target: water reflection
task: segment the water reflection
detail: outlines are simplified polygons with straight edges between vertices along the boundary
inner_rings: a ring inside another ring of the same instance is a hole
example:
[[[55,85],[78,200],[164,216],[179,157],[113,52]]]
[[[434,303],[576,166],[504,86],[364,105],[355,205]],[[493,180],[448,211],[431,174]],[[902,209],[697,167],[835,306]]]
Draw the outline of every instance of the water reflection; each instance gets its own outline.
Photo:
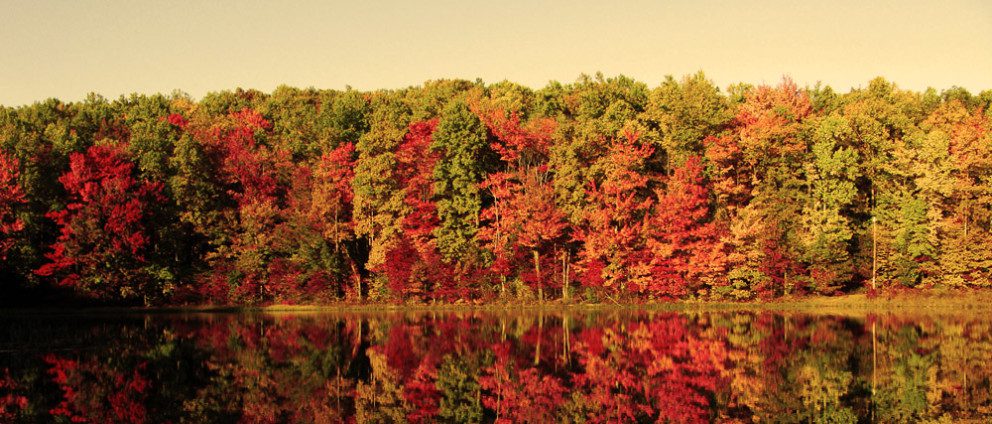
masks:
[[[986,317],[947,315],[821,316],[759,312],[665,313],[608,312],[495,314],[487,313],[343,315],[333,314],[224,314],[79,317],[42,315],[0,316],[0,421],[145,422],[711,422],[880,422],[988,420],[992,413],[990,320]]]

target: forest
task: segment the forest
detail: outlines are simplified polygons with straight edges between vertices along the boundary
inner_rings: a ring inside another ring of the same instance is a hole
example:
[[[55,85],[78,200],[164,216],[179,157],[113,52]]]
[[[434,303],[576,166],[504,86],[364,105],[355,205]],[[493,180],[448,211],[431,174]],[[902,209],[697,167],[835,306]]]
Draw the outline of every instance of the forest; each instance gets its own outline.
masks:
[[[403,89],[367,91],[278,88],[271,93],[241,89],[211,93],[196,101],[185,93],[123,96],[112,101],[95,94],[78,103],[51,99],[20,107],[0,107],[0,301],[20,305],[72,301],[118,305],[221,305],[402,303],[736,301],[914,290],[973,290],[992,286],[992,89],[976,95],[962,89],[910,91],[880,77],[842,94],[827,86],[800,87],[787,78],[775,85],[735,84],[721,90],[701,72],[679,78],[668,76],[654,87],[627,77],[582,76],[568,84],[552,82],[537,90],[510,82],[438,80]]]

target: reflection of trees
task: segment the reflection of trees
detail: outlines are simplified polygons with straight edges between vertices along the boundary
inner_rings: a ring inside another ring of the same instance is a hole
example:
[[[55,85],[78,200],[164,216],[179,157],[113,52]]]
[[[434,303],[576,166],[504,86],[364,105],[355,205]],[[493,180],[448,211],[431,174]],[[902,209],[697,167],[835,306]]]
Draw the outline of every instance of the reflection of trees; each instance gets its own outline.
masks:
[[[918,319],[892,318],[879,327],[879,390],[877,402],[879,420],[896,421],[913,421],[929,419],[961,420],[982,416],[988,419],[992,411],[992,367],[987,363],[992,356],[992,342],[989,331],[990,322],[982,320],[942,320],[925,317]]]
[[[846,395],[853,378],[851,373],[838,368],[837,363],[823,356],[807,356],[805,363],[799,368],[796,380],[799,386],[800,397],[805,408],[803,415],[809,416],[809,421],[824,422],[856,422],[856,417],[851,408],[844,405],[841,399]]]
[[[386,358],[374,349],[370,349],[368,353],[372,369],[371,379],[367,382],[358,382],[355,395],[356,417],[359,422],[372,422],[376,421],[401,422],[405,415],[402,394],[402,384],[398,379],[395,373],[386,365]]]
[[[20,384],[11,377],[8,369],[3,369],[0,375],[0,419],[7,420],[11,420],[27,407],[28,402],[26,397],[20,393],[21,389]]]
[[[792,351],[787,361],[786,378],[786,386],[794,388],[797,395],[791,408],[795,408],[796,417],[807,422],[839,423],[856,422],[856,414],[853,408],[859,405],[852,401],[852,395],[859,392],[864,393],[863,380],[856,379],[850,368],[850,363],[859,361],[855,334],[843,327],[848,322],[833,319],[799,323],[792,329],[794,337],[802,342],[802,348]]]
[[[764,313],[614,313],[564,316],[552,314],[512,316],[479,313],[401,316],[213,316],[209,318],[157,318],[106,323],[84,323],[77,333],[56,325],[38,327],[42,335],[10,330],[11,340],[41,353],[34,356],[0,354],[0,421],[50,421],[54,415],[70,420],[97,422],[191,421],[196,422],[439,422],[613,422],[617,421],[720,422],[768,421],[775,422],[891,422],[988,419],[992,411],[992,347],[989,321],[943,317],[871,317],[868,322],[847,318]],[[67,347],[65,339],[81,333],[95,341],[90,348]]]
[[[580,367],[572,376],[575,385],[574,400],[590,421],[625,421],[645,419],[680,422],[705,421],[710,420],[711,396],[722,379],[726,357],[725,345],[717,340],[702,338],[697,332],[700,327],[693,325],[684,317],[672,314],[642,321],[588,330],[580,333],[574,346]]]
[[[940,401],[947,409],[963,411],[972,409],[983,414],[992,414],[992,384],[990,384],[990,358],[992,358],[992,342],[988,339],[992,331],[992,325],[988,322],[972,322],[950,323],[941,327],[941,331],[937,337],[936,355],[940,362],[936,382],[941,391]]]
[[[878,409],[877,417],[882,421],[903,422],[918,421],[929,416],[934,410],[930,404],[928,392],[935,388],[931,377],[934,372],[934,356],[926,346],[926,340],[921,340],[920,334],[923,330],[918,327],[905,326],[881,332],[879,346],[880,388],[875,401]]]

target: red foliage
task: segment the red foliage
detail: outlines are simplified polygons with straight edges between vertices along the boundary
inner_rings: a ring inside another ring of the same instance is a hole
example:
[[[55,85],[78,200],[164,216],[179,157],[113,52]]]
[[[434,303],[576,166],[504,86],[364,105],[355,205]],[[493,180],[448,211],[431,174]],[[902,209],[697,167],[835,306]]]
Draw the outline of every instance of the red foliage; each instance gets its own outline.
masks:
[[[72,422],[107,422],[142,423],[148,420],[145,404],[145,398],[151,382],[141,374],[146,367],[145,363],[140,363],[129,372],[115,370],[94,360],[83,362],[63,358],[50,354],[44,360],[51,366],[48,372],[59,387],[63,397],[58,405],[49,412],[53,415],[66,417]]]
[[[516,272],[530,275],[524,281],[536,288],[550,287],[543,275],[551,275],[552,268],[558,265],[555,259],[555,248],[563,239],[567,226],[564,214],[555,206],[553,189],[549,181],[546,168],[542,166],[525,170],[518,170],[513,173],[492,173],[481,186],[490,191],[494,198],[494,204],[482,211],[480,217],[485,223],[479,232],[479,237],[494,255],[494,264],[489,270],[503,276],[510,276]],[[542,264],[539,272],[532,254],[537,254],[537,261]]]
[[[587,260],[583,265],[579,280],[583,287],[588,287],[598,288],[604,286],[605,281],[603,277],[606,265],[603,260],[596,258],[591,260]]]
[[[448,283],[455,280],[455,270],[443,261],[441,256],[436,250],[418,251],[408,237],[403,236],[395,244],[386,255],[386,260],[381,269],[387,278],[389,287],[392,293],[405,298],[432,299],[456,299],[458,295],[455,287]],[[465,275],[466,279],[472,278]]]
[[[581,368],[572,378],[577,392],[589,409],[587,418],[592,422],[634,421],[681,422],[707,422],[711,420],[709,395],[722,385],[723,365],[727,355],[720,342],[701,338],[689,332],[683,317],[672,315],[667,317],[655,317],[650,322],[638,323],[625,327],[619,326],[587,331],[579,335],[575,348]]]
[[[582,221],[574,230],[574,239],[583,242],[579,264],[583,274],[588,274],[597,261],[603,263],[603,286],[609,287],[615,292],[621,292],[623,286],[639,276],[645,257],[643,253],[642,237],[644,224],[644,216],[651,207],[653,201],[643,193],[650,178],[640,172],[643,165],[653,152],[652,147],[638,143],[638,134],[626,133],[623,138],[611,144],[604,164],[605,172],[601,182],[591,181],[586,193],[588,204],[583,212]]]
[[[214,264],[211,270],[202,274],[198,275],[193,287],[186,287],[174,296],[173,301],[184,303],[226,304],[229,300],[230,289],[229,284],[229,275],[231,271],[230,267],[220,264]]]
[[[144,253],[150,248],[151,234],[148,225],[152,204],[166,200],[161,193],[163,185],[159,182],[139,181],[133,177],[134,166],[122,146],[112,145],[91,146],[85,153],[75,153],[70,156],[70,170],[58,179],[68,192],[68,203],[65,209],[46,214],[60,227],[60,235],[46,256],[50,261],[35,272],[42,276],[60,276],[59,283],[104,298],[128,297],[134,295],[135,273],[145,261]]]
[[[485,369],[479,379],[480,385],[485,392],[482,398],[483,405],[496,412],[496,423],[533,422],[552,422],[556,420],[556,413],[559,407],[564,401],[567,392],[559,378],[545,373],[538,368],[523,368],[511,354],[510,347],[505,343],[492,346],[496,359],[493,365]]]
[[[383,267],[392,293],[398,297],[443,298],[451,297],[456,289],[449,284],[454,280],[454,269],[442,260],[433,238],[433,232],[440,224],[434,199],[433,170],[440,157],[439,153],[431,149],[432,135],[439,121],[435,120],[413,122],[396,151],[397,174],[404,189],[404,204],[408,211],[402,219],[401,226],[402,237],[387,253],[387,258]]]
[[[177,127],[181,129],[185,129],[189,122],[186,118],[179,114],[174,113],[170,114],[166,117],[166,121],[172,125]]]
[[[704,139],[705,155],[708,162],[714,165],[713,187],[718,202],[731,209],[744,205],[749,198],[752,187],[751,175],[743,163],[743,155],[740,145],[734,137],[730,136],[718,137],[711,136]]]
[[[386,260],[383,266],[383,270],[388,282],[388,286],[393,293],[406,295],[413,289],[412,284],[412,278],[414,273],[414,269],[419,261],[419,254],[407,237],[401,237],[400,239],[387,254]]]
[[[353,192],[351,186],[351,181],[354,175],[354,144],[344,143],[323,155],[313,168],[303,165],[298,166],[293,177],[285,208],[271,211],[272,215],[266,223],[271,225],[260,227],[263,234],[255,236],[261,238],[271,237],[270,248],[277,253],[266,266],[268,293],[273,301],[294,303],[331,301],[344,291],[350,277],[358,271],[344,243],[354,239],[352,215]],[[336,258],[343,266],[333,272],[319,266],[313,256],[296,254],[300,251],[324,243],[330,245]],[[254,209],[249,204],[241,208],[243,218]]]
[[[647,243],[652,252],[652,271],[654,278],[649,290],[656,294],[669,297],[681,296],[700,285],[700,279],[715,276],[723,271],[722,263],[724,259],[719,242],[718,227],[710,221],[709,192],[703,180],[701,159],[697,156],[690,156],[684,165],[676,169],[673,176],[669,179],[666,192],[658,192],[658,201],[649,220]]]
[[[494,264],[489,270],[503,278],[523,273],[524,281],[537,289],[549,286],[541,275],[548,274],[544,269],[538,270],[538,266],[553,257],[557,245],[561,243],[567,227],[564,215],[555,205],[550,173],[546,162],[556,125],[556,121],[549,119],[537,119],[522,125],[519,113],[496,109],[476,112],[495,138],[490,145],[500,156],[506,167],[506,171],[489,174],[480,187],[488,190],[494,199],[493,204],[482,211],[479,217],[484,223],[479,232],[479,237],[494,256]]]
[[[310,198],[311,202],[306,218],[308,223],[317,227],[325,239],[332,240],[337,248],[341,241],[350,238],[353,230],[353,224],[351,219],[353,194],[351,183],[354,176],[354,145],[350,143],[345,143],[323,155],[314,172]]]
[[[288,151],[272,148],[265,142],[273,125],[255,110],[243,109],[205,129],[191,124],[186,128],[203,146],[216,172],[216,182],[237,206],[220,209],[223,228],[202,228],[198,230],[218,239],[218,254],[212,256],[211,267],[230,269],[225,274],[230,277],[227,301],[253,304],[271,301],[276,291],[293,298],[302,293],[291,293],[296,289],[272,287],[268,270],[273,248],[278,248],[280,232],[285,220],[293,215],[340,213],[347,207],[341,203],[350,199],[350,190],[336,190],[349,182],[351,145],[345,145],[322,159],[312,180],[307,168],[295,166]],[[296,188],[309,191],[311,182],[316,186],[316,198],[309,196],[310,204],[288,206],[292,182],[296,182]],[[272,268],[281,273],[279,281],[295,286],[294,267],[283,264]],[[341,227],[340,222],[330,219],[312,219],[313,223],[322,225],[328,232],[346,231],[350,224]],[[204,287],[211,296],[220,294],[220,289]],[[218,284],[218,278],[207,278]]]
[[[438,411],[438,407],[441,395],[436,386],[437,374],[436,364],[430,360],[424,360],[415,370],[412,378],[403,386],[403,397],[412,407],[406,418],[412,423],[425,423],[434,422]]]
[[[308,272],[299,264],[285,258],[275,258],[268,265],[267,271],[268,279],[267,284],[272,301],[283,304],[298,304],[312,302],[328,302],[332,300],[338,285],[333,277],[324,271]],[[336,288],[332,292],[331,288]]]
[[[228,191],[241,205],[275,200],[280,188],[278,177],[288,175],[292,167],[287,151],[272,151],[266,146],[258,143],[257,134],[270,130],[273,126],[259,113],[248,108],[229,116],[230,122],[213,127],[203,141],[213,152],[220,167],[220,176],[224,183],[229,184]]]
[[[479,113],[481,119],[487,127],[496,137],[496,141],[490,144],[491,149],[498,153],[503,161],[511,166],[521,168],[538,164],[545,159],[552,142],[552,136],[558,126],[555,120],[548,118],[535,119],[525,125],[521,124],[519,114],[515,112],[507,113],[506,111],[497,109],[487,113]]]
[[[520,183],[518,190],[509,203],[509,207],[516,222],[517,236],[519,244],[532,250],[539,250],[548,243],[553,243],[563,235],[567,226],[564,214],[555,206],[553,189],[548,180],[546,169],[539,167],[519,177]]]
[[[788,279],[797,277],[804,273],[804,269],[801,263],[777,241],[778,236],[772,230],[762,242],[763,259],[758,268],[760,272],[769,277],[769,283],[758,285],[755,290],[759,297],[766,299],[782,295],[787,289]],[[778,223],[772,223],[772,228],[778,228]]]
[[[798,123],[812,113],[812,106],[808,95],[787,77],[778,87],[760,86],[749,92],[744,103],[739,106],[735,122],[744,152],[750,151],[749,160],[754,161],[760,160],[762,156],[779,157],[803,152],[806,148],[806,143],[798,138]]]
[[[0,376],[0,419],[13,421],[21,410],[27,409],[28,405],[28,398],[18,393],[21,389],[21,385],[16,382],[10,375],[9,370],[3,368],[3,372]]]
[[[395,371],[401,380],[405,380],[409,378],[417,367],[421,360],[413,348],[411,339],[415,334],[412,327],[408,326],[404,323],[397,323],[390,328],[388,337],[383,345],[381,345],[381,351],[386,358],[389,368]]]
[[[19,174],[19,163],[17,159],[0,152],[0,261],[5,260],[8,252],[16,241],[11,236],[23,229],[23,222],[15,214],[15,207],[26,202],[25,195],[18,182]]]
[[[494,255],[493,263],[490,269],[497,275],[507,276],[511,275],[511,269],[519,252],[519,245],[511,239],[514,224],[512,218],[508,216],[514,212],[510,208],[510,203],[516,185],[511,179],[513,175],[503,172],[496,172],[488,175],[480,187],[489,191],[493,199],[492,205],[482,210],[480,214],[480,220],[485,224],[479,229],[478,238],[484,242],[484,246]]]
[[[431,149],[432,135],[439,121],[435,120],[416,122],[410,125],[408,131],[396,152],[397,172],[405,192],[404,203],[409,209],[409,213],[403,218],[402,224],[403,232],[411,241],[418,252],[425,253],[436,248],[431,239],[431,234],[439,224],[436,206],[433,200],[433,170],[440,157],[440,153]]]

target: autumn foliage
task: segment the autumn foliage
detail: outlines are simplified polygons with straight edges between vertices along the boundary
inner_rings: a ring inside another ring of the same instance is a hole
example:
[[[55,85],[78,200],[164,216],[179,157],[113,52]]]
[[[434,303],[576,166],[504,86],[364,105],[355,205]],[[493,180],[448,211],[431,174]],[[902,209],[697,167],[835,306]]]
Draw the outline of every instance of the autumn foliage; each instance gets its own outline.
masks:
[[[456,80],[434,81],[405,90],[364,92],[281,88],[270,94],[249,90],[213,93],[198,102],[184,96],[141,96],[110,102],[97,97],[79,104],[52,101],[10,110],[0,117],[0,259],[13,287],[70,292],[86,300],[134,304],[204,303],[241,304],[356,302],[617,301],[736,300],[918,288],[982,288],[992,286],[992,230],[989,95],[950,90],[944,93],[904,91],[881,78],[843,95],[824,87],[801,88],[787,78],[777,85],[735,85],[724,94],[700,73],[650,88],[629,78],[582,77],[570,85],[552,84],[538,91],[507,82],[489,85]]]
[[[23,229],[23,221],[16,216],[16,208],[25,202],[25,196],[18,181],[19,171],[19,161],[0,152],[0,261],[6,260],[7,253],[16,241],[15,234]]]
[[[127,157],[122,145],[98,145],[89,148],[85,153],[76,153],[70,156],[70,171],[58,178],[68,194],[68,202],[64,209],[51,212],[47,216],[58,225],[60,234],[46,258],[50,261],[36,270],[37,275],[58,278],[58,284],[75,288],[86,294],[106,299],[124,299],[149,293],[148,285],[156,284],[156,276],[148,267],[153,241],[151,227],[155,204],[164,201],[161,182],[140,181],[134,177],[134,165]]]

